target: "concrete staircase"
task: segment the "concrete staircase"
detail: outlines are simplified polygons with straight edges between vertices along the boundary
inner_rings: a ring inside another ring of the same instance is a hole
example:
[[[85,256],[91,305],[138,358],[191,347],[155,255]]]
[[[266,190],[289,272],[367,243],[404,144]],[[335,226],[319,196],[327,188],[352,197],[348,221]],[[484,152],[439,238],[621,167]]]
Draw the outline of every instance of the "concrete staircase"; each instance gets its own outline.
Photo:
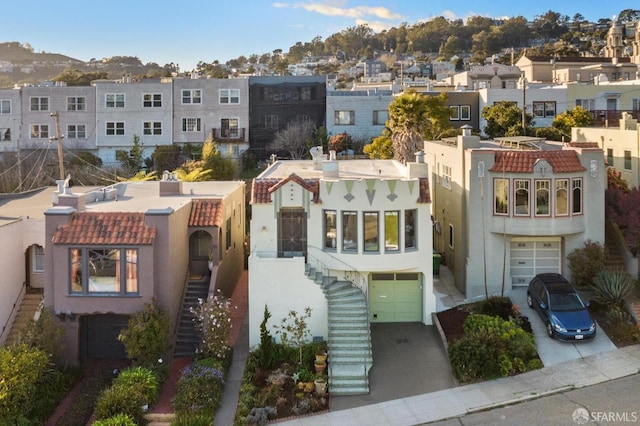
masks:
[[[607,269],[614,270],[624,270],[626,269],[623,256],[622,255],[617,248],[615,232],[610,224],[605,225],[605,265]]]
[[[368,310],[366,298],[363,292],[348,281],[339,280],[332,276],[324,276],[321,272],[308,265],[307,270],[307,275],[322,287],[328,304],[328,356],[329,390],[332,395],[360,395],[369,393],[368,373],[373,363],[370,329],[368,318]]]
[[[147,426],[170,426],[176,417],[175,413],[148,413],[144,415],[144,417],[148,423],[147,422]]]
[[[26,292],[21,302],[7,337],[6,342],[15,342],[25,330],[30,321],[34,319],[34,316],[39,308],[43,298],[42,292]]]
[[[207,300],[209,289],[209,281],[206,275],[203,280],[191,280],[188,282],[179,323],[174,350],[174,357],[193,357],[202,340],[201,334],[195,329],[194,316],[189,309],[198,305],[198,299]]]

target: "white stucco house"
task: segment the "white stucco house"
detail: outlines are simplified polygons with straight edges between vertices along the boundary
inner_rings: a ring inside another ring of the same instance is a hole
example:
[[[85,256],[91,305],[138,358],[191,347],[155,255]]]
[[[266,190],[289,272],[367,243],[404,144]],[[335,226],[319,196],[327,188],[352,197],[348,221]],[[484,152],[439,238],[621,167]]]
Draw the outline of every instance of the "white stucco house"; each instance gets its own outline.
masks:
[[[534,275],[543,272],[558,272],[570,277],[566,256],[589,240],[604,245],[604,197],[607,181],[607,174],[602,150],[594,143],[576,143],[566,144],[525,137],[500,138],[493,141],[482,141],[467,128],[456,138],[425,142],[425,160],[432,172],[431,197],[434,215],[434,248],[442,253],[448,267],[454,274],[456,286],[470,299],[501,293],[516,286],[526,286]]]
[[[431,208],[427,165],[421,161],[404,165],[392,160],[335,160],[334,152],[327,161],[319,148],[315,148],[313,160],[276,161],[254,180],[252,188],[251,251],[249,259],[249,346],[256,347],[260,340],[260,326],[266,304],[272,316],[271,327],[287,316],[290,310],[301,312],[308,306],[313,310],[309,324],[313,337],[327,341],[329,349],[329,376],[332,395],[368,393],[367,373],[372,364],[369,326],[371,322],[419,322],[430,324],[436,304],[433,292]]]

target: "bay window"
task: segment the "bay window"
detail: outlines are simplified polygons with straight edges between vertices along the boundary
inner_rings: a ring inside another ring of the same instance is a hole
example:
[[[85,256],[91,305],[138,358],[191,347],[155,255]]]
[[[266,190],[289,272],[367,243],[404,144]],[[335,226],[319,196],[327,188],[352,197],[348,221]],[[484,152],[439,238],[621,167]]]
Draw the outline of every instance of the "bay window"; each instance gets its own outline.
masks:
[[[378,218],[378,212],[363,212],[364,220],[364,252],[379,252],[379,240],[378,235],[379,231]]]
[[[130,248],[70,248],[70,293],[77,295],[117,295],[122,296],[138,294],[138,282],[137,267],[138,250]]]

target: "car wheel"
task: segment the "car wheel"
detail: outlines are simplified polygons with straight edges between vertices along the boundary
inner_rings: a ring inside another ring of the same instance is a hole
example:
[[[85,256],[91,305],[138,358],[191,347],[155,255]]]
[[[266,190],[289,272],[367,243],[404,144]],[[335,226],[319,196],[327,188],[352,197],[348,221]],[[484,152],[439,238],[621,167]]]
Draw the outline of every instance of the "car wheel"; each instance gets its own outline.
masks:
[[[546,326],[547,335],[551,338],[553,338],[553,332],[552,327],[550,323],[547,323]]]
[[[531,295],[528,292],[527,294],[527,306],[528,304],[529,308],[533,308],[533,303]]]

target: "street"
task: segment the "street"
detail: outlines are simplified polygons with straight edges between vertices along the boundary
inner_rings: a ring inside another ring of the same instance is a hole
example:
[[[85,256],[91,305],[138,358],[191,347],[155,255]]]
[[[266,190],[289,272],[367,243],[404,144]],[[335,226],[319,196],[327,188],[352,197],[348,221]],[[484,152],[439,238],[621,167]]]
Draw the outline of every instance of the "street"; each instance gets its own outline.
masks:
[[[622,378],[599,384],[544,397],[519,404],[466,415],[458,418],[428,424],[432,425],[456,426],[485,425],[613,425],[640,424],[640,399],[637,392],[640,387],[640,373]]]

